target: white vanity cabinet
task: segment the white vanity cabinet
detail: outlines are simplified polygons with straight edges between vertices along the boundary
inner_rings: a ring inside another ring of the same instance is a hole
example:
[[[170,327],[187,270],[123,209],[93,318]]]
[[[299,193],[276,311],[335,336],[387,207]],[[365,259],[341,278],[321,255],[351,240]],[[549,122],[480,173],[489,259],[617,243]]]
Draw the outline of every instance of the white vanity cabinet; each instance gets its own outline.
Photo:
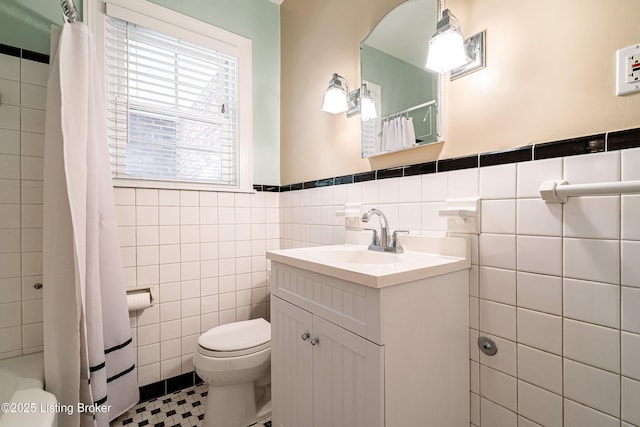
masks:
[[[467,427],[469,423],[469,404],[468,265],[440,275],[389,286],[377,287],[361,284],[287,264],[276,256],[272,256],[271,284],[272,364],[272,424],[277,427]]]
[[[272,395],[280,396],[273,401],[274,426],[383,426],[381,417],[370,409],[378,410],[381,399],[382,362],[383,348],[322,318],[276,297],[272,298],[272,377],[277,378],[272,384]]]

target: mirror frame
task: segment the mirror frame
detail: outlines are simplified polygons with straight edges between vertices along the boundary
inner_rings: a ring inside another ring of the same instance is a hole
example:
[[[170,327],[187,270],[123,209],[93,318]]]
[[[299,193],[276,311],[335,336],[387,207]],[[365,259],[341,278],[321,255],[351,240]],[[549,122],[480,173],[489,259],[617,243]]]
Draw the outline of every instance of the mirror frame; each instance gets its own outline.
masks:
[[[444,74],[437,74],[436,106],[435,110],[436,118],[436,140],[434,141],[397,150],[375,153],[365,157],[362,149],[363,145],[363,129],[361,125],[361,158],[365,159],[372,158],[414,149],[445,142],[445,129],[444,125],[445,121],[445,81]],[[363,78],[362,73],[363,69],[362,52],[364,43],[376,29],[380,23],[397,9],[409,2],[418,0],[405,0],[397,5],[380,18],[367,35],[360,43],[360,80],[361,84],[367,80]],[[440,18],[443,8],[443,0],[434,0],[436,3],[436,22]],[[429,42],[428,38],[424,43],[426,48]],[[380,118],[375,120],[382,120]],[[435,32],[435,28],[432,30]]]

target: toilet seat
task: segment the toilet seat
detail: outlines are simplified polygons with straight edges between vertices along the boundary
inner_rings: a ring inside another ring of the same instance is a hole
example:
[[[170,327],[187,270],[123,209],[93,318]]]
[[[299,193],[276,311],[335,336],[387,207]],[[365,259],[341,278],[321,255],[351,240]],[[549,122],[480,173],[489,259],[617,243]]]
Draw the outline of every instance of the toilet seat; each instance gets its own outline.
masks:
[[[261,351],[270,347],[271,333],[270,323],[261,318],[246,321],[242,321],[223,325],[213,328],[201,335],[198,339],[198,352],[205,356],[217,358],[222,358],[242,356],[252,354]]]

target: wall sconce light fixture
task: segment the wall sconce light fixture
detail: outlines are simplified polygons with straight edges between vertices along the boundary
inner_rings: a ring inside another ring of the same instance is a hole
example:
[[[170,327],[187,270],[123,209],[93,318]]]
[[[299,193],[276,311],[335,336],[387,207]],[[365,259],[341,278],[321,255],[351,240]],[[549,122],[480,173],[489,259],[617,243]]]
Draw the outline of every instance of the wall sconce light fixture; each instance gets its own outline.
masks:
[[[363,83],[360,92],[361,121],[366,121],[371,120],[377,118],[377,114],[376,109],[375,102],[368,88],[366,83]]]
[[[484,67],[485,63],[485,30],[465,40],[462,33],[458,19],[451,13],[449,9],[445,9],[442,14],[442,18],[438,21],[435,33],[429,42],[428,54],[426,68],[439,73],[445,73],[451,70],[451,80],[455,79]]]
[[[324,100],[322,110],[334,114],[342,113],[348,110],[348,96],[349,88],[346,79],[336,73],[334,73],[324,94]],[[346,88],[345,90],[343,87],[343,81]]]
[[[322,110],[336,115],[345,111],[348,118],[362,111],[362,121],[369,120],[376,117],[375,103],[367,87],[363,83],[363,87],[349,92],[349,87],[347,81],[343,77],[336,73],[334,73],[325,92]]]

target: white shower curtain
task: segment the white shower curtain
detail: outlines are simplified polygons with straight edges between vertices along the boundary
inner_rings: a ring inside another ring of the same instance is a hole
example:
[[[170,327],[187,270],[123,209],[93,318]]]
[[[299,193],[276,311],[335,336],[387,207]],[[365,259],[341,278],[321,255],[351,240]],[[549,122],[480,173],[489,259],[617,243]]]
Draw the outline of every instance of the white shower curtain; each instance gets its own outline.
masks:
[[[44,209],[44,348],[46,389],[56,395],[59,403],[73,406],[72,414],[59,413],[60,426],[96,425],[103,426],[135,404],[139,398],[117,228],[107,140],[103,94],[97,69],[93,40],[85,23],[65,23],[55,55],[53,51],[47,93],[45,144]]]
[[[390,152],[412,147],[416,144],[415,133],[412,117],[401,116],[385,120],[383,124],[380,152]]]

